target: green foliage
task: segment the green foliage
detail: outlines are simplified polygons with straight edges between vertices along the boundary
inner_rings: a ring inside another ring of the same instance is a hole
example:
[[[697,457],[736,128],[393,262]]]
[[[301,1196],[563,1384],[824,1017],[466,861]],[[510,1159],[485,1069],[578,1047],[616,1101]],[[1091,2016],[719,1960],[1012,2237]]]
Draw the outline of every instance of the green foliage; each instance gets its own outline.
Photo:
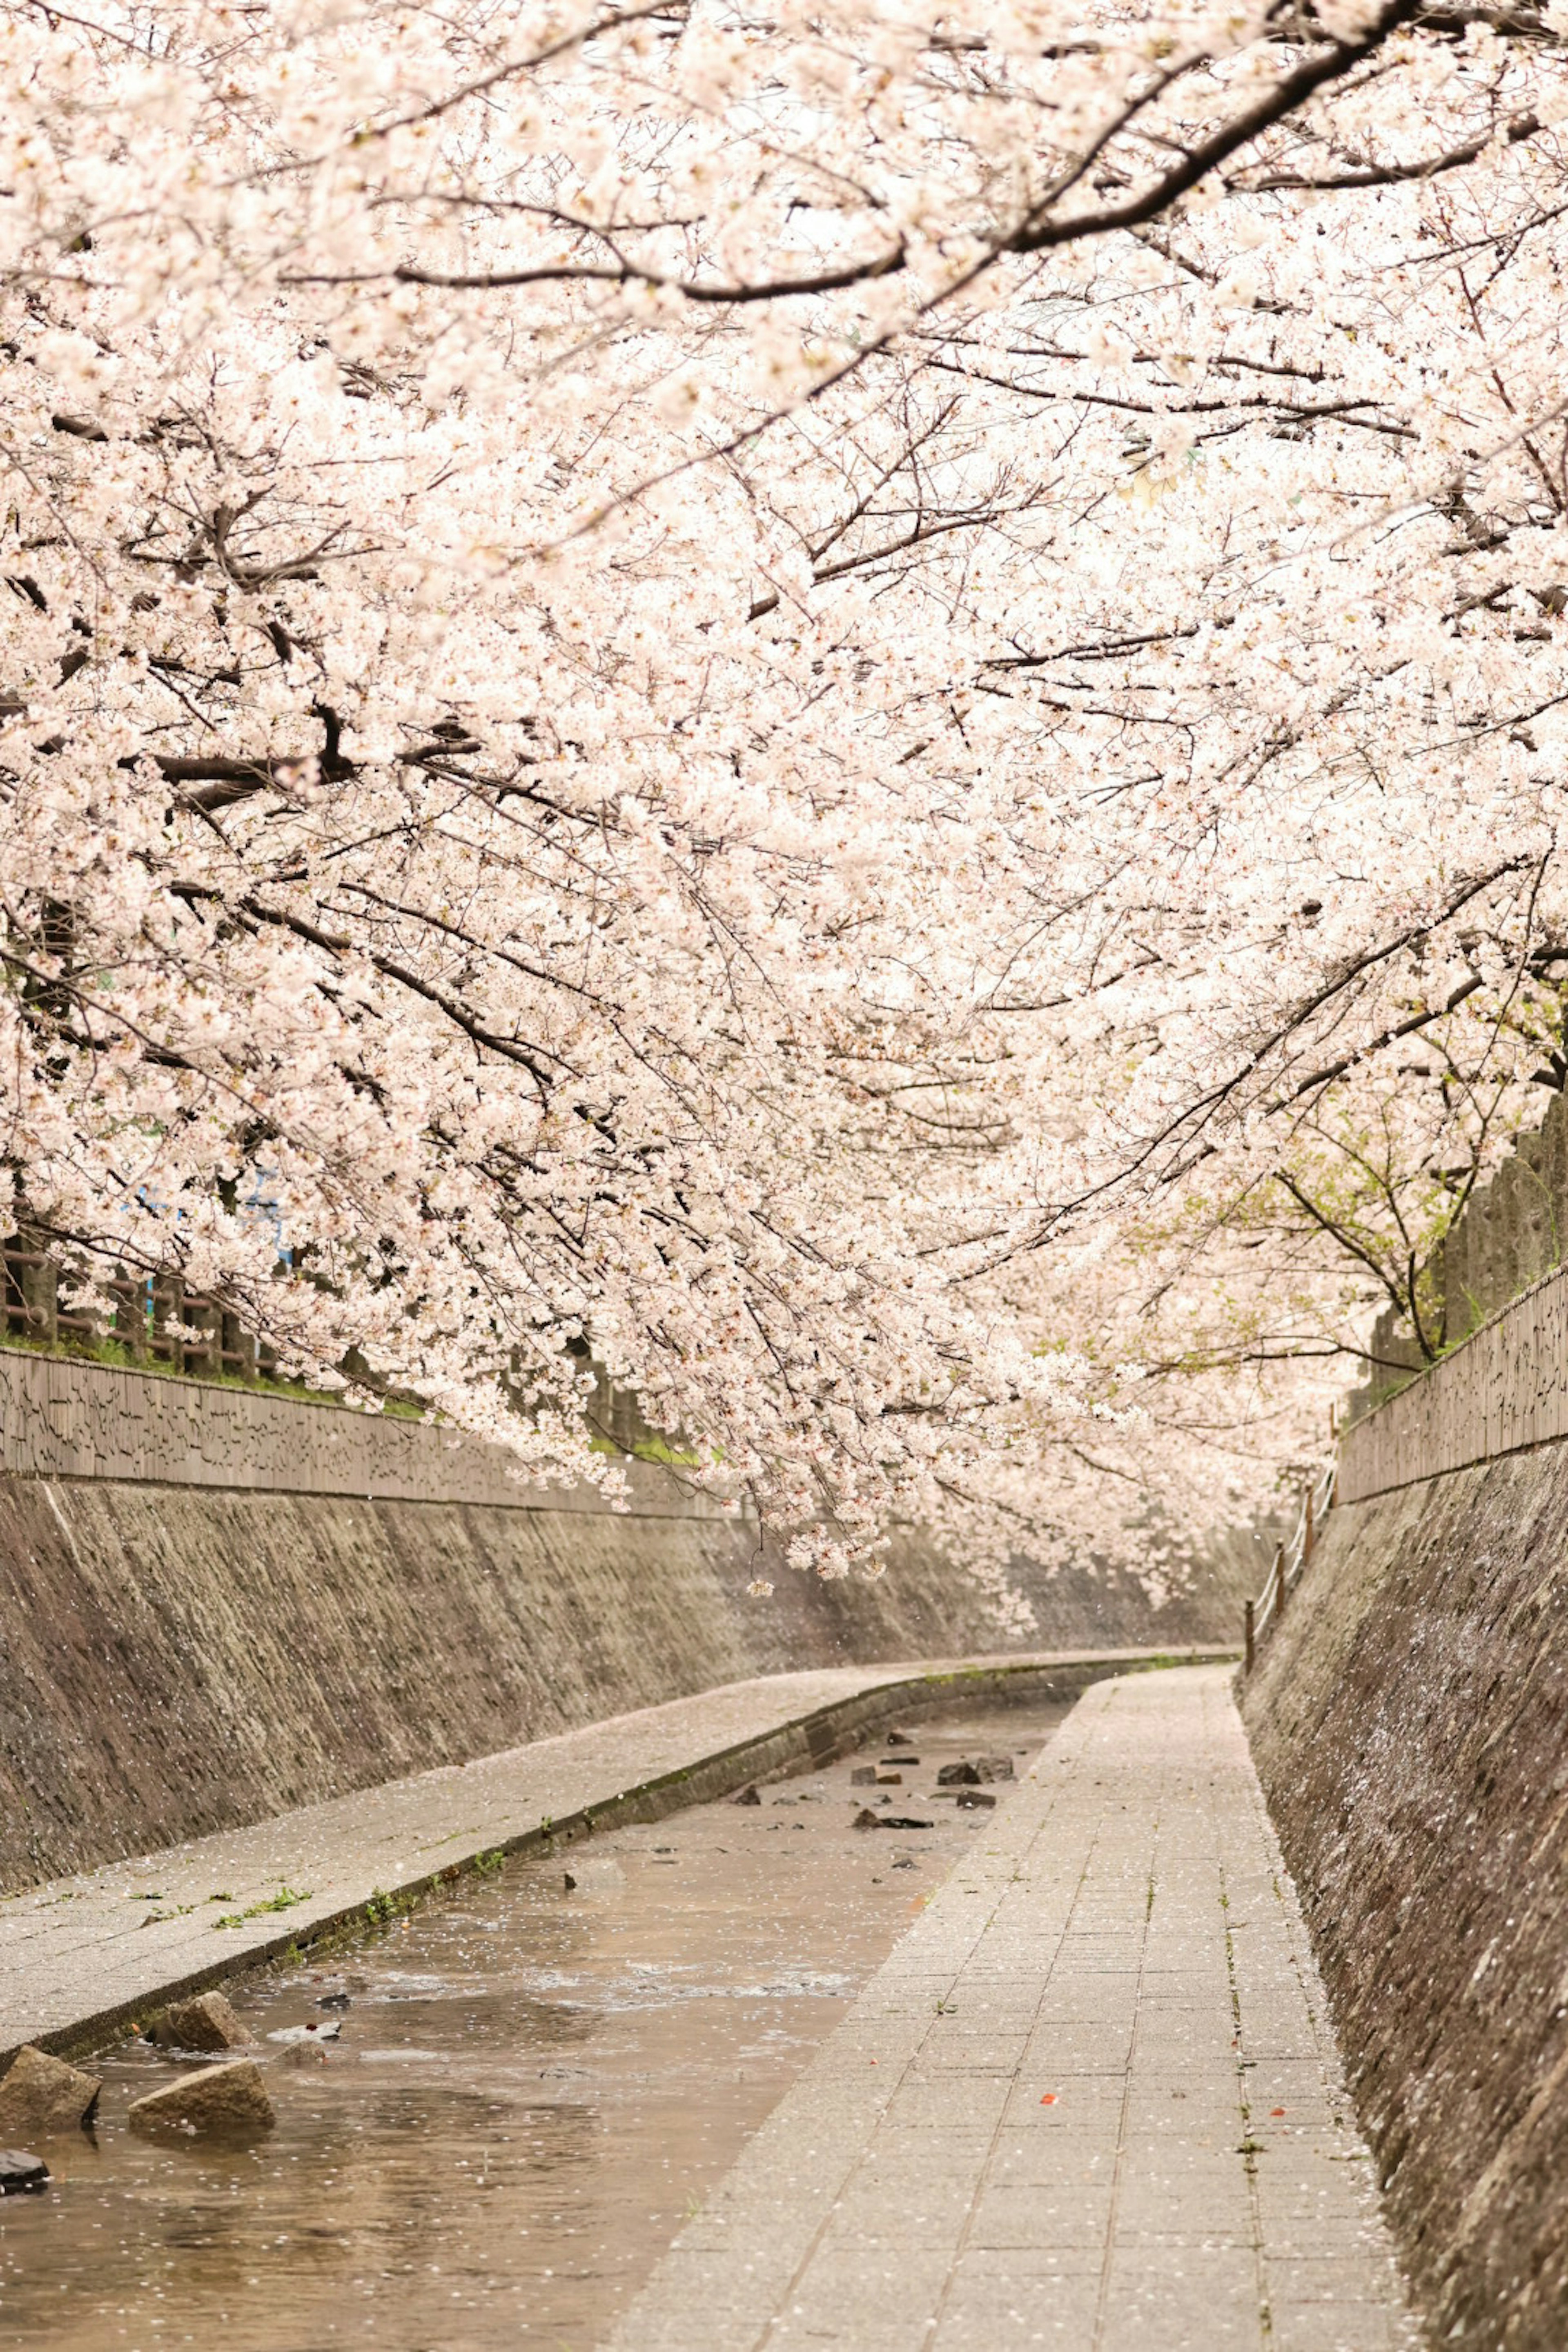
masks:
[[[215,1373],[196,1367],[182,1369],[158,1358],[137,1355],[113,1339],[48,1340],[8,1333],[0,1342],[0,1349],[67,1361],[83,1362],[153,1376],[195,1381],[201,1385],[279,1396],[301,1404],[337,1410],[362,1410],[337,1394],[263,1374]],[[385,1417],[420,1422],[426,1418],[421,1407],[401,1400],[386,1400],[379,1409]]]
[[[221,1916],[213,1924],[216,1929],[239,1928],[252,1919],[267,1915],[280,1913],[310,1901],[311,1890],[294,1890],[281,1883],[276,1895],[252,1905],[243,1911]],[[224,1899],[210,1896],[209,1900]]]

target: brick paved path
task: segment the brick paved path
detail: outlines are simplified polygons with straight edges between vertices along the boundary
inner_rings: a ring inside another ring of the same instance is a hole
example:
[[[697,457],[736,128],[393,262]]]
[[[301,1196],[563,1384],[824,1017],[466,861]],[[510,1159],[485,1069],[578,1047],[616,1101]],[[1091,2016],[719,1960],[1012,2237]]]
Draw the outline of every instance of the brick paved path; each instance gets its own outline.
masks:
[[[1089,1689],[1062,1729],[681,2238],[611,2340],[616,2352],[999,2352],[1043,2344],[1089,2352],[1383,2352],[1414,2343],[1298,1908],[1261,1801],[1225,1667],[1192,1667],[1104,1681]]]

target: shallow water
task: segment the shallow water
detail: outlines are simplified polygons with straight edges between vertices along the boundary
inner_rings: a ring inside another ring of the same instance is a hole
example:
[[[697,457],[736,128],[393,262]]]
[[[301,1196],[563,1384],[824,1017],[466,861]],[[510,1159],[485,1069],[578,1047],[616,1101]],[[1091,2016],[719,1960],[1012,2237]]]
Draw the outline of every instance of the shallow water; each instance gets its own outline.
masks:
[[[850,1772],[886,1752],[877,1746],[820,1771],[763,1784],[756,1807],[723,1801],[469,1878],[406,1917],[308,1964],[266,1968],[226,1989],[258,2042],[279,2125],[249,2148],[147,2142],[125,2127],[130,2101],[169,2077],[172,2060],[124,2041],[92,2063],[105,2080],[96,2130],[39,2144],[55,2177],[46,2194],[0,2203],[0,2342],[53,2352],[304,2351],[371,2345],[384,2352],[593,2352],[626,2301],[990,1816],[934,1794],[937,1766],[966,1754],[1011,1753],[1020,1769],[1053,1732],[1063,1707],[971,1712],[922,1725],[899,1788],[851,1788]],[[303,2065],[271,2034],[341,2020],[340,2038]],[[864,1805],[931,1822],[929,1831],[854,1831],[853,1815]],[[317,2005],[346,1991],[346,2010]]]

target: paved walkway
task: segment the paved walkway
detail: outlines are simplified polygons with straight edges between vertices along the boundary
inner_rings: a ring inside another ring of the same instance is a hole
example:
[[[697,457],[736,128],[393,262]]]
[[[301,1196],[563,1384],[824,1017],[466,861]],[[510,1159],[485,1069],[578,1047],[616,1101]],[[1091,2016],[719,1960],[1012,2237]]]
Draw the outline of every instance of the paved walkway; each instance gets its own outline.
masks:
[[[917,1713],[940,1696],[910,1685],[945,1681],[957,1669],[1099,1668],[1139,1656],[1125,1650],[823,1670],[747,1680],[458,1766],[438,1769],[291,1812],[252,1828],[215,1835],[0,1899],[0,2059],[22,2043],[106,2027],[183,1987],[197,1985],[357,1912],[378,1893],[395,1895],[491,1850],[531,1843],[543,1828],[607,1812],[630,1796],[645,1818],[739,1785],[742,1780],[805,1756],[800,1727],[822,1710],[851,1708],[869,1692],[888,1691],[889,1708],[908,1695]],[[692,1776],[673,1790],[658,1787],[666,1775]]]
[[[1096,1684],[755,2139],[621,2322],[611,2352],[999,2352],[1042,2344],[1089,2352],[1383,2352],[1414,2343],[1361,2142],[1345,2099],[1321,1991],[1223,1668],[1196,1666]]]

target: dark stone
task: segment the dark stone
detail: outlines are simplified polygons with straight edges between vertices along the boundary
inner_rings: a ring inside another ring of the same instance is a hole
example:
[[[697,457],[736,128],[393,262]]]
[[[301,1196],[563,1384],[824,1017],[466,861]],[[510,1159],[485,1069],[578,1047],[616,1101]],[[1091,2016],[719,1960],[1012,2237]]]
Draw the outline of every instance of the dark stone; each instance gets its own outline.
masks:
[[[325,2010],[345,2010],[352,2005],[352,1997],[347,1991],[338,1991],[321,1996],[315,2005]]]
[[[750,1784],[732,1800],[736,1804],[746,1806],[759,1806],[762,1801],[759,1791],[755,1784]]]
[[[918,1768],[921,1759],[916,1754],[899,1754],[885,1757],[882,1760],[885,1769],[900,1768]]]
[[[997,1780],[1012,1780],[1016,1775],[1011,1758],[1002,1755],[991,1755],[973,1759],[966,1759],[939,1768],[937,1778],[938,1787],[973,1786]]]
[[[875,1811],[862,1807],[857,1814],[851,1825],[855,1830],[875,1830],[882,1825],[880,1817]]]
[[[867,1786],[875,1784],[878,1775],[878,1768],[874,1766],[861,1766],[851,1769],[850,1782],[852,1786]]]
[[[931,1821],[909,1817],[889,1816],[879,1821],[879,1826],[888,1830],[901,1831],[929,1830],[935,1825]]]
[[[50,2177],[47,2166],[37,2156],[29,2152],[13,2149],[0,2149],[0,2196],[38,2192],[44,2189]]]
[[[982,1790],[964,1788],[959,1790],[955,1800],[956,1806],[961,1809],[987,1809],[994,1807],[997,1801],[994,1795]]]

